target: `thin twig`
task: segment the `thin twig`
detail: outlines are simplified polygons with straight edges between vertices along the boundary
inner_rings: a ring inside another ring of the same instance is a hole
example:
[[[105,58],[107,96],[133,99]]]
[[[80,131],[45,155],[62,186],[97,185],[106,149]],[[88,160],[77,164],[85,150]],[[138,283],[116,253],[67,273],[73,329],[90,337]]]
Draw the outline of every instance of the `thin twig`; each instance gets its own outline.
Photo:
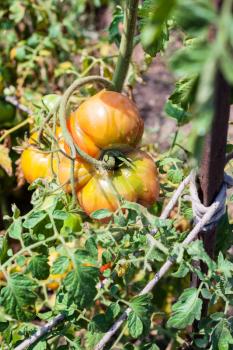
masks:
[[[219,201],[211,205],[207,213],[203,217],[201,221],[194,227],[186,238],[181,245],[182,246],[188,245],[190,243],[196,238],[198,234],[209,221],[217,210],[219,206]],[[108,342],[121,326],[123,322],[127,319],[129,313],[132,309],[128,308],[126,310],[106,333],[99,343],[96,346],[94,350],[101,350]],[[174,260],[170,258],[164,263],[160,269],[155,275],[154,277],[145,287],[138,295],[143,295],[149,293],[155,286],[158,282],[168,271],[174,263]]]
[[[17,350],[23,350],[25,349],[36,342],[45,335],[53,328],[63,321],[65,319],[65,315],[63,314],[62,314],[57,315],[57,316],[42,327],[37,330],[33,335],[24,341],[14,349]]]
[[[28,115],[32,115],[32,111],[29,108],[18,102],[16,98],[12,96],[7,96],[5,97],[5,101],[6,101],[13,105],[18,109],[25,113],[30,114]]]
[[[192,174],[191,172],[180,184],[179,186],[173,194],[167,205],[165,207],[161,215],[160,214],[160,219],[167,219],[172,209],[173,209],[177,202],[181,194],[190,181]],[[157,228],[153,230],[152,229],[151,234],[154,235],[158,230]]]

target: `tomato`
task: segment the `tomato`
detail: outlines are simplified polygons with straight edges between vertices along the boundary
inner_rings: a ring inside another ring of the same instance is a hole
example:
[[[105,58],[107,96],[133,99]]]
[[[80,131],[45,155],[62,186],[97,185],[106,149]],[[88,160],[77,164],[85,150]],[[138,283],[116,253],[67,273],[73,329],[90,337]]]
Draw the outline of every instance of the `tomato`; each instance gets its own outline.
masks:
[[[135,147],[140,142],[143,132],[143,121],[140,116],[137,108],[134,103],[125,96],[119,93],[110,91],[103,90],[91,97],[79,106],[76,111],[71,114],[67,122],[68,128],[76,144],[84,151],[92,157],[99,158],[102,150],[116,148],[121,148],[127,146]]]
[[[83,162],[75,161],[74,172],[75,182],[75,186],[76,190],[78,190],[89,181],[92,176],[92,172],[94,172],[94,171],[91,165],[85,162]],[[59,168],[58,175],[59,183],[64,186],[64,190],[65,188],[66,192],[71,193],[71,187],[69,183],[70,181],[71,167],[71,163],[70,159],[64,156],[60,156]]]
[[[27,182],[31,183],[39,178],[43,178],[50,179],[52,178],[51,155],[50,153],[44,153],[32,147],[27,147],[23,152],[21,156],[21,168],[23,172],[25,178]],[[35,146],[38,139],[38,133],[36,132],[32,134],[29,140],[29,144]],[[53,163],[54,168],[56,168],[57,159],[55,155]]]
[[[16,114],[16,110],[15,107],[5,101],[0,99],[0,126],[10,124],[14,119]]]
[[[97,210],[102,209],[107,209],[113,212],[119,208],[121,197],[129,201],[137,202],[147,207],[153,204],[159,196],[159,187],[157,171],[154,162],[151,157],[144,152],[138,151],[132,151],[127,153],[127,157],[133,162],[129,165],[124,163],[116,169],[112,170],[98,170],[84,163],[77,161],[77,164],[75,168],[76,188],[79,204],[88,215]],[[58,178],[65,180],[64,162],[60,162],[58,169]],[[70,163],[68,161],[66,171],[66,180],[69,179],[70,169]],[[82,178],[79,177],[80,172],[82,172]]]
[[[112,263],[110,262],[108,263],[107,263],[101,266],[99,270],[101,271],[99,272],[103,274],[104,271],[108,269],[111,269]]]
[[[112,265],[112,263],[110,262],[107,263],[101,266],[99,270],[100,272],[100,279],[102,282],[105,278],[103,275],[104,271],[109,270],[107,269],[111,269]]]

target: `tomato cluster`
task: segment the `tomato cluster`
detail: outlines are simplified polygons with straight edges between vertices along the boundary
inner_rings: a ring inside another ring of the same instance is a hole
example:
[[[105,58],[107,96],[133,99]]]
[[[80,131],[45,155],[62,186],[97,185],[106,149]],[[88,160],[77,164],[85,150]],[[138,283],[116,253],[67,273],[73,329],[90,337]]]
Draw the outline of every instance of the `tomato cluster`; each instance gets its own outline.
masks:
[[[155,202],[159,194],[158,174],[153,159],[146,153],[135,149],[141,140],[143,132],[143,122],[134,103],[125,96],[119,93],[103,90],[83,102],[67,119],[67,127],[76,145],[88,155],[98,160],[114,157],[115,163],[114,167],[108,170],[97,168],[77,155],[74,168],[75,189],[80,206],[89,215],[93,212],[100,209],[107,209],[113,212],[120,207],[122,197],[129,201],[137,202],[147,207]],[[64,155],[59,155],[59,159],[30,147],[24,150],[21,159],[21,165],[26,180],[30,183],[39,177],[50,179],[52,175],[52,167],[57,176],[60,184],[64,185],[66,191],[71,193],[70,178],[71,160]],[[59,137],[60,147],[69,154],[69,148],[61,137]],[[33,134],[29,142],[32,144],[39,135]]]

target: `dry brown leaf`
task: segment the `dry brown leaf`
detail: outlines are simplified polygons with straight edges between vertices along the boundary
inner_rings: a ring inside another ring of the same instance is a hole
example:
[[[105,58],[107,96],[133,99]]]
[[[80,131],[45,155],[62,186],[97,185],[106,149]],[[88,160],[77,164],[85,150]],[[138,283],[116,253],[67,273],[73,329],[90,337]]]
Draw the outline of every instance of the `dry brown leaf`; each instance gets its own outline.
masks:
[[[9,148],[8,148],[4,145],[0,145],[0,167],[2,167],[9,176],[12,176],[13,172],[12,167],[12,162],[10,157],[9,156]]]
[[[20,158],[15,162],[16,165],[16,169],[15,174],[17,182],[17,186],[16,189],[20,189],[25,183],[25,180],[23,172],[21,166],[21,162]]]

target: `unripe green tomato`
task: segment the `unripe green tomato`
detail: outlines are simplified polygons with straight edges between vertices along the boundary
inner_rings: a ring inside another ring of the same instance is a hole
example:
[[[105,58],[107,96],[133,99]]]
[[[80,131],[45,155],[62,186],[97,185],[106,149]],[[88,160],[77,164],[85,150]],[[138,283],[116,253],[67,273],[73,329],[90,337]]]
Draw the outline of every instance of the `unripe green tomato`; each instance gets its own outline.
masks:
[[[80,215],[72,213],[69,213],[67,218],[64,221],[63,225],[61,229],[61,234],[65,234],[64,235],[74,232],[78,232],[81,231],[82,227],[81,225],[82,221]]]
[[[15,117],[16,111],[15,107],[1,99],[0,100],[0,124],[1,126],[6,124],[10,124],[14,119]]]

